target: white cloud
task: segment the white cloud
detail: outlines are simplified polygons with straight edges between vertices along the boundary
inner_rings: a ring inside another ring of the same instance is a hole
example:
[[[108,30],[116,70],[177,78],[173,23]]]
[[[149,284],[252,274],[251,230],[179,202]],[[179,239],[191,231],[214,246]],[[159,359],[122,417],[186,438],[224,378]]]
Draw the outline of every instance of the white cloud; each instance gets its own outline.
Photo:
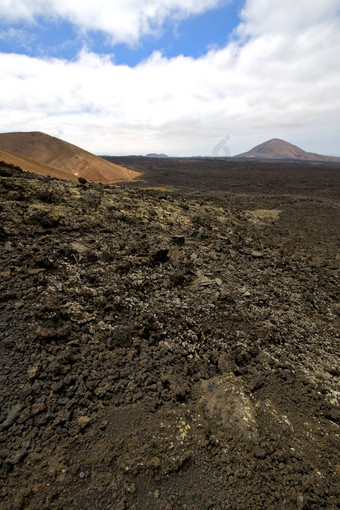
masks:
[[[274,2],[270,0],[246,0],[244,7],[241,14],[244,21],[239,27],[238,32],[244,35],[261,35],[265,32],[268,34],[276,34],[280,33],[289,34],[295,34],[305,30],[307,27],[320,26],[324,23],[328,24],[332,17],[340,12],[340,5],[338,0],[286,0],[283,2]]]
[[[2,77],[0,101],[2,131],[29,130],[41,130],[57,136],[62,130],[64,139],[100,154],[107,153],[125,154],[129,153],[166,152],[172,155],[210,154],[217,142],[227,134],[231,136],[229,145],[233,155],[272,137],[279,137],[300,145],[306,150],[339,155],[340,123],[340,63],[338,57],[340,46],[340,21],[337,4],[331,0],[315,1],[287,0],[287,9],[291,7],[290,16],[286,15],[285,22],[282,7],[270,0],[248,0],[243,11],[243,24],[239,31],[248,38],[239,40],[237,35],[225,48],[211,51],[197,59],[180,56],[168,60],[157,52],[135,67],[119,66],[107,55],[99,56],[84,50],[75,62],[52,59],[31,58],[27,56],[0,54]],[[317,8],[318,16],[308,14],[314,3]],[[285,29],[289,19],[290,30]]]
[[[202,13],[209,9],[229,3],[231,0],[80,0],[0,0],[0,13],[3,21],[12,22],[24,21],[32,24],[40,17],[52,17],[70,22],[84,31],[97,30],[107,33],[111,37],[112,43],[122,42],[130,44],[134,44],[144,35],[157,32],[167,18],[182,19],[191,15]]]

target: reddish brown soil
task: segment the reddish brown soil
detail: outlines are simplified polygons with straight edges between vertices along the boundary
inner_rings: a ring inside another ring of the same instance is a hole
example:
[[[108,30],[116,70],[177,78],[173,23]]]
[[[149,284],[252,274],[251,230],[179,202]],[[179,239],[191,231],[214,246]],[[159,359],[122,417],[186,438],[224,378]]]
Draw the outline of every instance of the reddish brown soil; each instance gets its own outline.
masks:
[[[78,177],[55,167],[50,166],[17,153],[2,149],[0,149],[0,160],[6,163],[11,165],[18,166],[25,171],[31,172],[38,175],[49,176],[64,179],[77,181]]]
[[[17,164],[21,166],[23,170],[29,171],[43,175],[50,175],[51,177],[64,178],[68,173],[71,180],[75,180],[80,176],[92,182],[112,183],[122,181],[128,181],[133,179],[139,175],[134,172],[124,167],[110,163],[76,146],[62,140],[40,132],[18,132],[14,133],[0,133],[0,150],[9,151],[18,155],[22,159],[18,162],[13,159],[13,155],[0,152],[0,158],[8,163]]]

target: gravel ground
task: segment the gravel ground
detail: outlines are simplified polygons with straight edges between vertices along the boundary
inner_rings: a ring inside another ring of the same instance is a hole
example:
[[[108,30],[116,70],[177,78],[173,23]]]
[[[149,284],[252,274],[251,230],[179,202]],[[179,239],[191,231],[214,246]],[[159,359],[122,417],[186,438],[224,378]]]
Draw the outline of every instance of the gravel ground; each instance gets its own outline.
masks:
[[[243,180],[240,190],[229,185],[238,178],[226,169],[220,179],[212,174],[211,187],[200,179],[186,187],[188,172],[179,165],[157,173],[157,161],[144,180],[131,185],[112,186],[57,180],[22,172],[17,168],[0,163],[0,262],[0,387],[0,487],[1,509],[215,510],[270,509],[335,509],[340,506],[339,369],[339,245],[340,207],[338,198],[339,168],[311,169],[310,181],[305,179],[306,168],[286,164],[286,175],[262,171],[260,188]],[[229,186],[217,186],[224,175]],[[290,178],[296,172],[296,185]]]

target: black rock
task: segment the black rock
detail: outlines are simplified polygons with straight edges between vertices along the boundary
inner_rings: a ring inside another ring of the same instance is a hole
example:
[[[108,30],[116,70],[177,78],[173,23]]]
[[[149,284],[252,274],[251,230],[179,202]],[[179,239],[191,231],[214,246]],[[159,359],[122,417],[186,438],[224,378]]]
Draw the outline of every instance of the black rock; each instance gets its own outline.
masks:
[[[14,405],[10,410],[6,419],[2,424],[0,428],[5,429],[9,427],[16,421],[19,416],[23,406],[19,402],[19,404]]]
[[[131,329],[129,326],[119,325],[114,328],[114,329],[111,334],[111,338],[110,338],[112,346],[124,347],[128,347],[132,345],[132,340]]]
[[[164,263],[168,261],[168,249],[162,249],[158,250],[151,256],[153,263],[157,264],[160,263]]]
[[[177,245],[179,246],[183,246],[185,243],[185,238],[186,237],[177,235],[172,237],[172,242]]]

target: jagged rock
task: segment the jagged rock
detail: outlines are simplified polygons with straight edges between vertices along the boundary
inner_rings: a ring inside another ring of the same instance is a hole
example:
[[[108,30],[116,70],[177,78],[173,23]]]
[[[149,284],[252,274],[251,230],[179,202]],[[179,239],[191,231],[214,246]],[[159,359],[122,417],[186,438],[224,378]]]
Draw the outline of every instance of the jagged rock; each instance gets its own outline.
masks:
[[[13,425],[19,416],[23,406],[22,405],[21,403],[18,403],[11,408],[5,420],[1,425],[1,429],[5,429]]]
[[[110,186],[42,178],[0,165],[0,244],[0,333],[0,476],[0,496],[5,508],[79,508],[123,506],[127,508],[197,508],[295,508],[298,504],[318,508],[338,506],[339,441],[336,435],[338,412],[336,405],[338,353],[338,278],[339,264],[336,227],[340,210],[335,206],[339,172],[325,168],[292,169],[295,179],[284,179],[285,168],[258,168],[256,176],[247,166],[236,172],[231,163],[215,180],[216,161],[201,187],[199,161],[178,160],[170,172],[147,167],[144,178],[180,180],[170,189],[143,189],[143,182]],[[249,220],[248,211],[283,211],[276,219],[260,223]],[[49,217],[60,219],[57,227],[45,227],[33,217]],[[192,170],[195,165],[195,179],[184,188],[180,182]],[[258,193],[256,185],[259,173],[265,184]],[[255,246],[261,247],[261,256],[252,255]],[[286,181],[299,192],[285,189]],[[187,168],[181,175],[176,166]]]

